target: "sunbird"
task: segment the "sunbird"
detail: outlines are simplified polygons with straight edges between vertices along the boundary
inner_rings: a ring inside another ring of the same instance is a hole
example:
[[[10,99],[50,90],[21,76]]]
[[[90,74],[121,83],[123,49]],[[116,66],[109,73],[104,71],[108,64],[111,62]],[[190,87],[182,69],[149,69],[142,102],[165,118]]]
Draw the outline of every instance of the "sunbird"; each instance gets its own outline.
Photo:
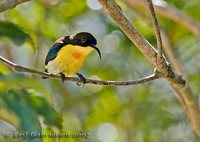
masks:
[[[60,75],[63,82],[65,79],[65,77],[71,77],[75,74],[77,74],[82,81],[85,82],[85,78],[79,73],[78,72],[83,66],[85,62],[86,58],[93,50],[97,51],[101,60],[101,54],[100,50],[96,47],[97,41],[93,35],[87,32],[82,32],[78,33],[67,36],[62,37],[56,41],[54,43],[48,52],[45,62],[45,72],[56,75]],[[47,77],[42,77],[45,78]]]

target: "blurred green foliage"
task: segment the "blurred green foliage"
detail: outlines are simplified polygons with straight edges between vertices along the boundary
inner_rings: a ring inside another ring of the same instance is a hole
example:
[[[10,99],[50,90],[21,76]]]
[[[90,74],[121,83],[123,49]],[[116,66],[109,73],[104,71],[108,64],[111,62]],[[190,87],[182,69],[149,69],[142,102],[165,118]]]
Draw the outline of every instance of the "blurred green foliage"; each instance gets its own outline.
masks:
[[[50,79],[43,80],[38,76],[34,76],[30,74],[14,72],[2,63],[0,65],[0,141],[19,141],[52,142],[60,140],[60,142],[78,142],[85,141],[92,142],[96,141],[111,142],[123,142],[127,141],[136,142],[195,142],[199,141],[189,125],[184,110],[177,100],[167,83],[162,80],[157,80],[150,83],[135,86],[115,87],[88,85],[81,87],[71,82],[61,83],[61,81]],[[38,70],[44,70],[44,62],[46,54],[54,41],[62,36],[82,31],[86,31],[91,33],[97,38],[98,46],[102,53],[102,61],[93,53],[89,56],[84,67],[80,72],[89,78],[108,80],[125,80],[134,79],[146,76],[152,73],[153,69],[145,58],[104,11],[98,4],[96,0],[35,0],[18,5],[16,8],[0,13],[0,55],[18,64]],[[199,74],[200,67],[199,60],[199,39],[193,35],[190,31],[179,23],[175,23],[169,19],[159,16],[158,20],[168,36],[172,45],[174,51],[181,62],[188,75],[189,80],[195,93],[200,92],[199,83],[200,83]],[[141,18],[124,4],[122,0],[118,0],[123,11],[137,28],[147,39],[151,44],[156,45],[155,37],[151,25]],[[200,4],[197,0],[186,1],[174,0],[165,0],[170,4],[175,6],[198,21]],[[47,134],[65,134],[68,136],[62,137],[54,137],[31,138],[31,133],[28,134],[29,138],[20,137],[18,138],[11,138],[17,132],[28,132],[26,131]],[[6,138],[6,134],[12,134]],[[87,138],[83,137],[88,134]],[[195,4],[195,8],[191,5]]]
[[[18,45],[23,43],[27,41],[26,40],[32,41],[32,43],[34,42],[31,39],[31,37],[16,25],[10,22],[0,22],[0,37],[7,37],[13,41],[17,44],[18,44]]]

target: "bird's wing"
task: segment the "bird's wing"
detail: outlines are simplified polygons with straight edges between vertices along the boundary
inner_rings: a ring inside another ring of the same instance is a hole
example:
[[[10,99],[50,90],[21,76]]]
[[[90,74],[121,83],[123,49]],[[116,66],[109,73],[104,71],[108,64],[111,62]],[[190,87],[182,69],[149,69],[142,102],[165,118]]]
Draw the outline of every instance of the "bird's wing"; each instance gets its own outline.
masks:
[[[65,41],[65,44],[63,40],[65,39],[62,38],[58,40],[53,44],[53,45],[49,51],[46,57],[45,64],[46,66],[48,63],[48,62],[56,58],[57,54],[60,50],[61,48],[67,44]]]

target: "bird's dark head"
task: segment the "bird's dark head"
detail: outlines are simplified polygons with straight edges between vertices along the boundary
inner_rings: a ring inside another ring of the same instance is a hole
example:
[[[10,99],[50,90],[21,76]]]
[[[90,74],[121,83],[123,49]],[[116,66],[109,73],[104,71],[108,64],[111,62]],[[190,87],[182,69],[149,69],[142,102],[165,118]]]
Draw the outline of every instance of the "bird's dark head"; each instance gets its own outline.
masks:
[[[77,33],[69,36],[70,43],[74,45],[78,45],[83,47],[87,47],[89,46],[95,49],[98,53],[101,59],[101,55],[100,50],[96,47],[97,41],[93,35],[87,32],[79,32],[81,33]]]

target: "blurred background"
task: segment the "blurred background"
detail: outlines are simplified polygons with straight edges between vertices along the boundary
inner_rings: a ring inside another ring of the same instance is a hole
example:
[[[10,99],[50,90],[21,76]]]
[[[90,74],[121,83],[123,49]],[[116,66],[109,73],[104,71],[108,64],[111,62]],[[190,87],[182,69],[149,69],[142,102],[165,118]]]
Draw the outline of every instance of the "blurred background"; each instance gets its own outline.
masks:
[[[0,141],[5,141],[18,142],[25,141],[38,142],[42,141],[51,142],[57,141],[64,142],[145,142],[198,142],[199,140],[193,132],[186,116],[184,110],[165,81],[161,79],[150,83],[133,86],[115,87],[92,85],[78,86],[72,82],[65,82],[63,85],[60,80],[48,79],[44,80],[39,76],[23,73],[14,72],[1,62],[0,65]],[[96,37],[98,42],[97,47],[101,50],[102,56],[101,61],[95,52],[90,54],[85,65],[80,72],[87,78],[106,80],[129,80],[144,77],[153,73],[153,68],[139,51],[124,34],[116,24],[104,11],[96,0],[35,0],[18,5],[16,8],[0,13],[0,55],[12,61],[17,64],[40,71],[44,71],[44,64],[45,58],[49,49],[55,40],[63,36],[83,31],[90,32]],[[161,26],[170,41],[171,46],[187,75],[193,90],[196,93],[200,92],[199,83],[200,85],[200,56],[198,56],[200,43],[198,37],[180,23],[175,22],[170,19],[158,14],[158,19]],[[128,18],[137,28],[141,33],[152,45],[156,46],[156,41],[152,25],[143,16],[150,17],[144,5],[134,5],[138,9],[132,9],[127,0],[117,0],[118,3],[122,10]],[[200,21],[200,16],[199,14],[200,4],[199,0],[192,0],[188,1],[178,0],[167,0],[165,1],[157,0],[157,2],[165,2],[177,8],[199,23]],[[62,138],[58,139],[54,138],[25,138],[15,132],[26,132],[28,131],[48,133],[58,132],[70,134],[70,138]],[[1,4],[7,0],[0,0]],[[78,134],[77,138],[71,136]],[[17,138],[12,138],[14,133]],[[85,138],[85,134],[89,135]]]

